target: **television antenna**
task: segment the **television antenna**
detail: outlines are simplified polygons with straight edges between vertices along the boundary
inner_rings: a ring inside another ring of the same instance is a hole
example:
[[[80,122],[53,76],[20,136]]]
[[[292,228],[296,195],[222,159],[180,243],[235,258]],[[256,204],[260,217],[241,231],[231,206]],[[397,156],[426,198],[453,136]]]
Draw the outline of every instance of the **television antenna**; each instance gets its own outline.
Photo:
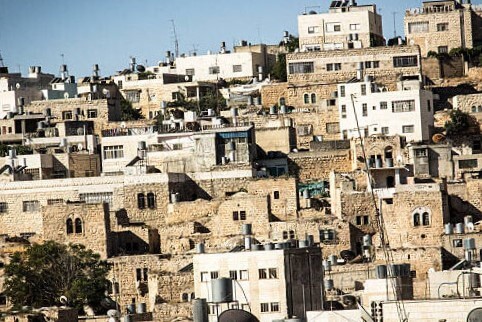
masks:
[[[1,53],[0,51],[0,67],[5,67]]]
[[[175,23],[173,19],[170,20],[170,21],[172,25],[172,29],[175,45],[175,56],[176,58],[179,57],[179,44],[176,30]]]

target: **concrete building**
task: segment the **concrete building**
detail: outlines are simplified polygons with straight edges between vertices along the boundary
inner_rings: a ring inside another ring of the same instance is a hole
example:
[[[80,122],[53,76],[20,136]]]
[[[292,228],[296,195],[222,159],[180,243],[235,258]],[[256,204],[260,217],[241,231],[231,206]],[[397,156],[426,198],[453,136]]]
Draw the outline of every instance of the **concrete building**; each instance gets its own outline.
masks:
[[[438,53],[448,53],[451,49],[458,48],[472,48],[480,44],[482,40],[481,30],[482,24],[482,9],[480,6],[472,5],[470,1],[445,0],[447,1],[424,1],[421,8],[408,9],[405,14],[405,34],[407,38],[407,43],[411,45],[419,45],[421,49],[421,55],[425,58],[430,51]]]
[[[333,1],[327,13],[318,13],[315,11],[306,12],[302,15],[298,16],[298,23],[299,45],[301,51],[312,51],[361,48],[380,46],[385,44],[382,28],[382,17],[377,12],[376,5],[357,5],[356,1],[342,0],[344,1]]]
[[[429,140],[433,123],[433,95],[431,91],[424,90],[418,81],[399,82],[397,91],[388,91],[384,88],[378,87],[375,82],[368,79],[364,81],[355,81],[338,86],[338,107],[340,115],[340,124],[341,138],[346,139],[359,137],[359,129],[362,137],[374,135],[400,135],[405,136],[407,141],[422,141]]]
[[[220,313],[230,308],[237,308],[249,311],[262,322],[269,322],[287,317],[304,317],[307,310],[318,310],[322,308],[322,291],[321,250],[315,246],[306,248],[282,249],[237,252],[217,254],[198,254],[194,256],[194,277],[195,293],[198,298],[206,298],[209,304],[209,321],[216,321]],[[214,303],[217,294],[211,292],[212,281],[220,278],[228,278],[232,280],[231,300],[226,303]]]
[[[8,73],[8,69],[5,67],[6,73],[0,73],[0,119],[5,118],[9,112],[17,113],[20,107],[28,104],[32,101],[43,99],[42,89],[48,89],[50,82],[54,79],[54,75],[42,73],[40,66],[33,66],[29,68],[28,77],[24,77],[19,73]]]

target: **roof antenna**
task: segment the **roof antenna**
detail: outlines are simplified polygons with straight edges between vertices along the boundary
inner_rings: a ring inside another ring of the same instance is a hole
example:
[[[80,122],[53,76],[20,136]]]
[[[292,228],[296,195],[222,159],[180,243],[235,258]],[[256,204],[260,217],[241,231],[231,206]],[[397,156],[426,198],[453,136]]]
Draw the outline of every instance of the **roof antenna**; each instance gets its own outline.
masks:
[[[0,51],[0,67],[5,67],[1,53]]]
[[[172,29],[173,34],[175,43],[175,56],[176,58],[179,57],[179,44],[177,35],[176,30],[175,24],[173,19],[171,19]]]

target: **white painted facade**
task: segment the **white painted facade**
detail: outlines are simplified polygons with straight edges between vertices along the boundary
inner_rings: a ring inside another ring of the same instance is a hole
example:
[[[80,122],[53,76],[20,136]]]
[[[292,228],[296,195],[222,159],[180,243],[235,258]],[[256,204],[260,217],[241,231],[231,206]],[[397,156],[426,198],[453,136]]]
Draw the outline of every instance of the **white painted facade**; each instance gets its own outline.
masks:
[[[340,124],[341,138],[348,139],[360,137],[354,112],[355,108],[362,137],[374,135],[400,135],[406,137],[407,142],[429,140],[430,136],[430,130],[434,123],[433,112],[433,92],[421,89],[419,81],[400,82],[398,90],[389,92],[370,81],[359,81],[361,82],[347,83],[338,85],[338,107],[340,118]]]
[[[176,70],[178,74],[192,76],[194,81],[215,81],[221,78],[226,79],[258,77],[258,66],[263,67],[264,75],[267,75],[267,68],[263,54],[251,52],[242,52],[238,53],[221,53],[175,58]]]
[[[343,8],[330,8],[329,12],[321,13],[312,12],[298,16],[298,30],[300,46],[300,51],[312,51],[371,47],[370,36],[371,35],[383,40],[382,17],[376,11],[376,5],[366,5],[362,6],[347,6]]]

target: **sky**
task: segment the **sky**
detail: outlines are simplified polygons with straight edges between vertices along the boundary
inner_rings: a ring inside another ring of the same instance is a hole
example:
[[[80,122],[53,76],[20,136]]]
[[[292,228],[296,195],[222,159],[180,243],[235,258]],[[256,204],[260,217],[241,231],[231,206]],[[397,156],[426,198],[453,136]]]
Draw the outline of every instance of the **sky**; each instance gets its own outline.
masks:
[[[119,0],[0,0],[0,54],[11,72],[22,72],[25,76],[29,66],[40,65],[43,72],[58,74],[60,65],[64,63],[68,65],[70,74],[78,77],[91,75],[92,64],[99,64],[103,76],[111,75],[118,71],[128,67],[131,56],[135,56],[139,64],[155,65],[163,59],[167,50],[174,52],[174,25],[181,53],[190,54],[195,50],[198,54],[205,54],[208,50],[218,51],[222,40],[230,47],[244,39],[254,44],[261,42],[271,44],[280,43],[284,29],[297,36],[297,16],[306,10],[327,11],[331,0]],[[403,36],[403,17],[406,8],[420,7],[422,0],[357,0],[358,4],[377,4],[378,11],[383,17],[384,37],[391,38],[394,33],[394,12],[397,32]],[[480,4],[482,0],[475,0],[471,3]]]

